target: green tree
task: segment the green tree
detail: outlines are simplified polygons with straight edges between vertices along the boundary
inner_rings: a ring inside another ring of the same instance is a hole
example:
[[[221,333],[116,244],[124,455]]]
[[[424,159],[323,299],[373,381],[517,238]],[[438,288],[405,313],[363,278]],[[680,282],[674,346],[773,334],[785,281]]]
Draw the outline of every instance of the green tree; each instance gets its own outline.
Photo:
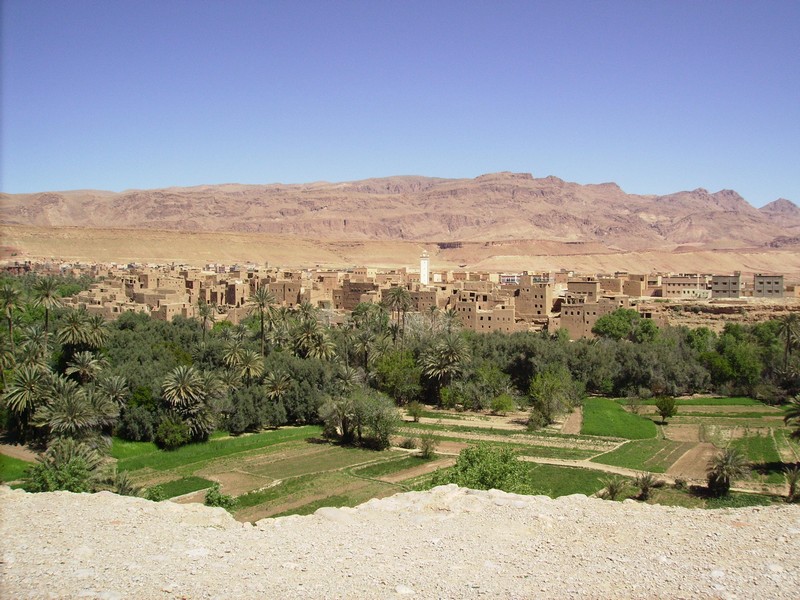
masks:
[[[677,405],[675,399],[670,396],[661,396],[656,401],[656,408],[662,419],[662,424],[666,423],[666,419],[673,417],[677,414]]]
[[[796,313],[789,313],[780,319],[779,323],[778,334],[784,341],[783,345],[784,351],[784,371],[788,371],[790,357],[793,350],[797,347],[800,342],[800,316]]]
[[[447,385],[463,372],[470,355],[469,348],[463,337],[457,332],[443,334],[422,356],[421,361],[423,374],[437,383],[437,391]]]
[[[12,352],[15,350],[13,324],[14,326],[14,312],[19,308],[20,294],[19,290],[9,281],[5,281],[0,288],[0,303],[2,306],[5,318],[6,318]]]
[[[265,343],[266,339],[265,328],[265,324],[267,320],[271,315],[272,307],[276,302],[276,298],[269,290],[266,284],[256,289],[254,293],[248,298],[248,303],[255,307],[258,313],[260,325],[260,351],[262,356],[265,356]]]
[[[43,308],[45,313],[45,336],[49,331],[50,312],[54,310],[62,305],[58,295],[58,283],[53,277],[45,277],[38,280],[33,290],[34,296],[34,305]]]
[[[710,494],[716,497],[728,496],[733,481],[737,479],[745,476],[748,472],[746,457],[736,447],[731,447],[724,450],[714,457],[710,461],[707,471],[707,483]]]
[[[481,490],[497,489],[512,493],[528,494],[537,493],[530,482],[524,465],[518,461],[517,456],[510,449],[482,443],[462,450],[458,457],[455,465],[452,469],[438,472],[434,479],[434,485],[454,483],[462,487]]]
[[[784,421],[786,425],[795,428],[791,435],[796,439],[800,439],[800,397],[795,397],[794,399],[790,400],[785,409]]]
[[[44,454],[37,458],[37,464],[30,468],[24,479],[23,487],[30,492],[45,492],[63,490],[78,493],[96,491],[96,485],[101,478],[102,455],[84,443],[69,438],[65,438],[54,441]]]
[[[584,393],[583,386],[573,379],[569,371],[561,365],[556,365],[548,368],[535,376],[531,383],[529,392],[532,408],[532,413],[539,413],[533,416],[532,420],[538,420],[540,415],[545,424],[553,423],[557,415],[562,414],[577,406],[582,402]]]
[[[96,379],[104,368],[107,366],[107,361],[94,355],[92,352],[85,351],[75,353],[67,364],[65,372],[68,375],[74,375],[81,384],[85,384]]]

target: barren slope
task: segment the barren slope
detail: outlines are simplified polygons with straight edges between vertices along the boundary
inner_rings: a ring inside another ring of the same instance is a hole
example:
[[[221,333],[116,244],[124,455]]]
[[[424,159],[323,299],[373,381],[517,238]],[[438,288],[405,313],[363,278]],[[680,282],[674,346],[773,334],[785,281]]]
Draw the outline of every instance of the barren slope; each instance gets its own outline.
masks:
[[[466,490],[447,485],[424,493],[408,493],[369,502],[355,509],[322,508],[310,516],[262,520],[253,526],[236,522],[221,509],[118,497],[111,494],[77,495],[68,493],[32,494],[0,488],[1,586],[3,597],[24,598],[362,598],[795,598],[800,580],[800,505],[709,511],[613,502],[577,496],[556,499]]]
[[[82,227],[106,229],[154,229],[199,232],[214,231],[264,233],[319,240],[408,240],[433,242],[454,241],[543,240],[598,242],[606,247],[637,250],[687,243],[712,243],[716,247],[762,246],[781,236],[791,237],[800,225],[800,215],[791,213],[792,202],[782,200],[778,207],[759,211],[731,190],[710,193],[702,189],[663,196],[626,195],[616,184],[582,185],[551,177],[535,179],[530,174],[496,173],[469,179],[442,179],[408,176],[339,183],[320,183],[293,185],[223,185],[116,192],[81,191],[1,196],[0,218],[4,224],[49,227]]]

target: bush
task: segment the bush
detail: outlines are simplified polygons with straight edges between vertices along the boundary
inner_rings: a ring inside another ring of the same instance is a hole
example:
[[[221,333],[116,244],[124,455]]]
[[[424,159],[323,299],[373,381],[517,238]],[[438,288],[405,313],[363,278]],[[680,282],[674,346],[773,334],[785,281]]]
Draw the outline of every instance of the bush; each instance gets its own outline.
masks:
[[[406,437],[400,442],[399,447],[410,450],[417,448],[417,443],[415,439],[410,437]]]
[[[116,430],[116,435],[123,439],[133,441],[152,441],[154,433],[154,425],[155,419],[153,413],[143,406],[134,406],[126,409],[123,413]]]
[[[513,398],[508,394],[501,394],[493,399],[491,403],[491,409],[494,414],[504,415],[516,409],[516,404]]]
[[[673,487],[677,490],[685,490],[687,487],[687,482],[685,479],[681,478],[677,477],[679,478],[675,478]]]
[[[144,495],[144,498],[154,502],[158,502],[166,500],[166,495],[164,492],[162,486],[157,485],[147,489]]]
[[[627,489],[627,483],[621,476],[614,476],[601,480],[601,483],[605,486],[601,496],[605,499],[614,501]]]
[[[454,483],[460,486],[479,490],[498,489],[511,493],[532,494],[536,492],[529,483],[525,466],[517,460],[517,456],[510,449],[492,446],[484,443],[462,450],[454,467],[448,470],[438,472],[433,479],[434,485]]]
[[[153,440],[158,447],[165,450],[172,450],[187,444],[191,438],[189,427],[181,420],[175,416],[166,416],[159,425],[155,433]]]
[[[236,502],[232,496],[223,494],[221,492],[219,483],[214,483],[211,488],[207,491],[204,503],[206,506],[217,507],[221,507],[229,511],[232,510]]]
[[[413,401],[408,404],[406,409],[408,415],[412,418],[414,423],[418,422],[423,413],[424,409],[422,404],[417,401]]]
[[[675,399],[670,396],[665,396],[657,398],[655,406],[662,419],[662,424],[666,422],[666,419],[673,417],[677,414],[677,408]]]
[[[536,431],[543,428],[549,424],[548,419],[541,412],[537,407],[532,407],[529,414],[529,419],[527,423],[527,429],[530,431]]]
[[[438,443],[437,439],[431,434],[427,434],[420,437],[420,456],[424,459],[431,459],[435,454],[435,450]]]
[[[657,487],[661,484],[652,473],[644,472],[636,476],[634,480],[634,484],[640,491],[638,498],[639,500],[644,501],[648,500],[653,489]]]
[[[62,490],[78,493],[95,491],[96,485],[100,478],[100,469],[102,462],[101,455],[88,446],[69,438],[63,438],[55,441],[42,456],[38,458],[38,462],[27,471],[23,486],[28,492],[45,492]]]

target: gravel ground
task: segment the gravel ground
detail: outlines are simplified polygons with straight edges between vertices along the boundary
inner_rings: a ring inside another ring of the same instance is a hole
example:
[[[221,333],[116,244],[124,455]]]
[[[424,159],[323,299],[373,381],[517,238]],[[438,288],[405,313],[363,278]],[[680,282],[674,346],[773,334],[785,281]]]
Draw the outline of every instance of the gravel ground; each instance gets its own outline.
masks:
[[[322,508],[312,516],[266,519],[254,525],[237,523],[222,509],[119,497],[110,493],[75,495],[67,492],[32,494],[0,487],[0,541],[2,548],[0,591],[4,598],[368,598],[796,598],[800,583],[800,505],[707,511],[645,505],[630,501],[618,503],[580,496],[552,499],[443,486],[425,493],[407,493],[366,503],[354,509]]]

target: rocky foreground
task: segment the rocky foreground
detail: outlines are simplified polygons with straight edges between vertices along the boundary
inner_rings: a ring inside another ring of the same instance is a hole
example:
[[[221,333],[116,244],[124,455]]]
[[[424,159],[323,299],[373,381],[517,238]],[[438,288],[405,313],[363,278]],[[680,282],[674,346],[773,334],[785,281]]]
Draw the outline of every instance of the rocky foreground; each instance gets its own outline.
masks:
[[[797,598],[800,581],[800,505],[709,511],[612,502],[578,496],[549,499],[443,486],[424,493],[408,493],[371,501],[353,509],[322,508],[312,516],[265,519],[253,525],[235,522],[223,509],[119,497],[110,493],[79,495],[63,492],[36,495],[0,487],[0,596],[7,598],[490,598]]]

